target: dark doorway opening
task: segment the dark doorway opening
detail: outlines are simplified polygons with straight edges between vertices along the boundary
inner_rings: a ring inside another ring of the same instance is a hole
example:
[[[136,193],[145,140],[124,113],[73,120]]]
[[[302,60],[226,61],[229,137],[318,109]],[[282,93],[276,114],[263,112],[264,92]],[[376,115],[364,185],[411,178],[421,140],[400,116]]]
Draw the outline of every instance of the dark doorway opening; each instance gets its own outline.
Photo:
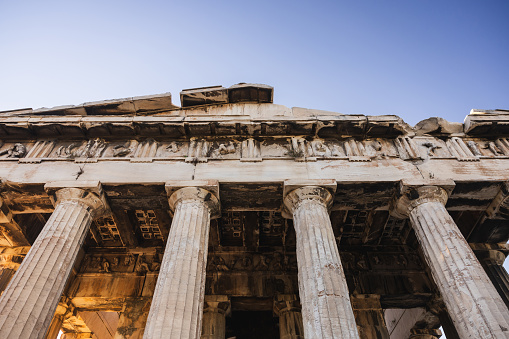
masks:
[[[226,317],[226,338],[247,339],[257,339],[261,338],[266,339],[279,339],[279,333],[278,318],[273,316],[273,311],[233,311],[230,317]]]

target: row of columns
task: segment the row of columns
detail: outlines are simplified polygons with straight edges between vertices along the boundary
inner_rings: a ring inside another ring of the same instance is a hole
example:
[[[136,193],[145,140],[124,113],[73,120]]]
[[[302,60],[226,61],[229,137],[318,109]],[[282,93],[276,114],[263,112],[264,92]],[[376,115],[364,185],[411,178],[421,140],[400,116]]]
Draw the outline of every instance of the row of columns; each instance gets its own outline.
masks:
[[[171,227],[144,333],[144,338],[199,338],[205,329],[205,338],[223,337],[224,325],[218,326],[218,321],[224,317],[220,307],[210,307],[225,301],[208,300],[204,324],[205,276],[210,220],[220,215],[218,182],[203,182],[193,181],[166,184],[170,207],[174,213]],[[108,207],[99,182],[84,182],[77,188],[75,183],[50,183],[45,187],[54,200],[56,208],[0,298],[0,338],[43,338],[48,329],[70,273],[93,218],[107,213]],[[399,198],[394,201],[393,215],[410,219],[428,265],[460,338],[509,338],[509,310],[444,206],[448,196],[447,185],[413,187],[402,185]],[[286,182],[284,192],[284,203],[288,216],[294,219],[300,300],[302,304],[302,325],[295,323],[295,308],[290,300],[280,300],[279,314],[286,338],[360,338],[337,246],[328,212],[333,200],[336,182],[330,181],[299,183]]]

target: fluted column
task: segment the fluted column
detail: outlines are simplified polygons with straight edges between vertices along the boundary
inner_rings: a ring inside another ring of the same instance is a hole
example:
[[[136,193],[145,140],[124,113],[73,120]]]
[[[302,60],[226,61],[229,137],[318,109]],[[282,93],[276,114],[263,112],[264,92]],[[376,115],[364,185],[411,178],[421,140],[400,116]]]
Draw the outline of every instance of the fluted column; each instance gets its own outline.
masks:
[[[477,254],[477,256],[484,268],[488,276],[497,290],[502,299],[508,308],[509,306],[509,275],[507,271],[503,265],[505,260],[505,256],[502,252],[494,250],[490,250],[488,251],[482,251]]]
[[[274,304],[274,312],[279,318],[280,339],[304,339],[304,331],[301,310],[301,306],[295,295],[277,295]]]
[[[461,338],[509,338],[509,311],[502,300],[452,218],[444,207],[449,194],[442,188],[435,186],[422,186],[420,187],[407,189],[399,199],[393,211],[393,215],[400,216],[408,215],[434,280],[441,294],[458,333]]]
[[[296,249],[298,268],[299,292],[302,308],[302,314],[305,338],[359,338],[352,307],[350,303],[349,293],[343,269],[328,213],[328,209],[332,202],[333,196],[326,188],[318,186],[303,186],[287,193],[284,199],[285,205],[292,214],[294,226],[296,233]]]
[[[201,326],[203,314],[203,307],[209,232],[211,216],[218,217],[219,203],[216,195],[201,187],[185,187],[169,193],[169,202],[170,208],[175,211],[161,266],[145,330],[144,338],[148,339],[169,338],[179,339],[192,338],[199,338],[201,334]],[[167,192],[172,188],[167,186]]]
[[[10,281],[12,277],[19,267],[30,248],[31,247],[25,246],[21,247],[8,247],[0,248],[0,295],[4,291]]]
[[[227,296],[223,295],[206,295],[204,303],[203,320],[201,339],[224,339],[226,334],[226,321],[225,317],[230,309],[230,302]]]
[[[100,192],[100,183],[84,183],[87,189],[66,187],[56,190],[55,195],[56,205],[53,213],[39,235],[0,299],[0,338],[17,338],[22,339],[43,338],[49,326],[79,250],[89,229],[93,217],[105,211],[106,205],[105,200],[91,191]],[[47,185],[47,189],[55,189],[54,185]]]

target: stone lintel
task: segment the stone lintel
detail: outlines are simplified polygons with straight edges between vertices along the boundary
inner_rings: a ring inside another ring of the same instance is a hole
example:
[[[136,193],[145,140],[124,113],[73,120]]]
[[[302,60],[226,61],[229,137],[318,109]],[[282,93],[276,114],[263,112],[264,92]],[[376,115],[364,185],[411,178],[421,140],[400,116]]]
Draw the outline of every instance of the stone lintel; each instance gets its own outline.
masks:
[[[98,181],[57,181],[46,183],[44,187],[52,202],[55,207],[59,200],[66,199],[77,199],[90,206],[94,217],[96,217],[111,213],[106,197],[103,191],[101,183]]]
[[[494,250],[490,250],[488,251],[476,252],[477,257],[480,262],[489,265],[499,265],[499,266],[503,265],[506,258],[506,256],[503,252]]]
[[[470,246],[475,253],[477,253],[487,251],[498,251],[504,253],[505,256],[509,255],[509,244],[501,243],[491,244],[493,243],[469,243]]]
[[[380,302],[380,295],[370,294],[356,294],[358,295],[353,295],[350,297],[351,299],[352,306],[354,310],[381,310],[382,308]]]
[[[191,194],[204,200],[210,209],[212,219],[220,217],[220,207],[219,184],[218,180],[193,180],[189,181],[170,181],[166,182],[165,187],[167,194],[171,212],[175,211],[175,203],[184,196]],[[192,189],[194,190],[187,190]]]

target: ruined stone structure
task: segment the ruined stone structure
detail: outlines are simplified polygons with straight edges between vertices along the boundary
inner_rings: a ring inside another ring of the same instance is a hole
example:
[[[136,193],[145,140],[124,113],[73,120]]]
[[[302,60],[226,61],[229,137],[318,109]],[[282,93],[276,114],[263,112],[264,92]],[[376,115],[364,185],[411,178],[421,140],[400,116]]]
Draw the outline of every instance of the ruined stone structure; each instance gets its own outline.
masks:
[[[24,109],[0,113],[0,212],[0,339],[55,338],[61,329],[65,338],[135,339],[179,338],[307,338],[438,338],[441,325],[448,338],[509,338],[509,278],[502,264],[509,250],[509,111],[472,111],[462,124],[431,117],[412,128],[396,116],[348,115],[272,104],[273,88],[264,85],[240,84],[229,88],[211,87],[181,91],[181,107],[174,106],[168,94],[34,110]]]

